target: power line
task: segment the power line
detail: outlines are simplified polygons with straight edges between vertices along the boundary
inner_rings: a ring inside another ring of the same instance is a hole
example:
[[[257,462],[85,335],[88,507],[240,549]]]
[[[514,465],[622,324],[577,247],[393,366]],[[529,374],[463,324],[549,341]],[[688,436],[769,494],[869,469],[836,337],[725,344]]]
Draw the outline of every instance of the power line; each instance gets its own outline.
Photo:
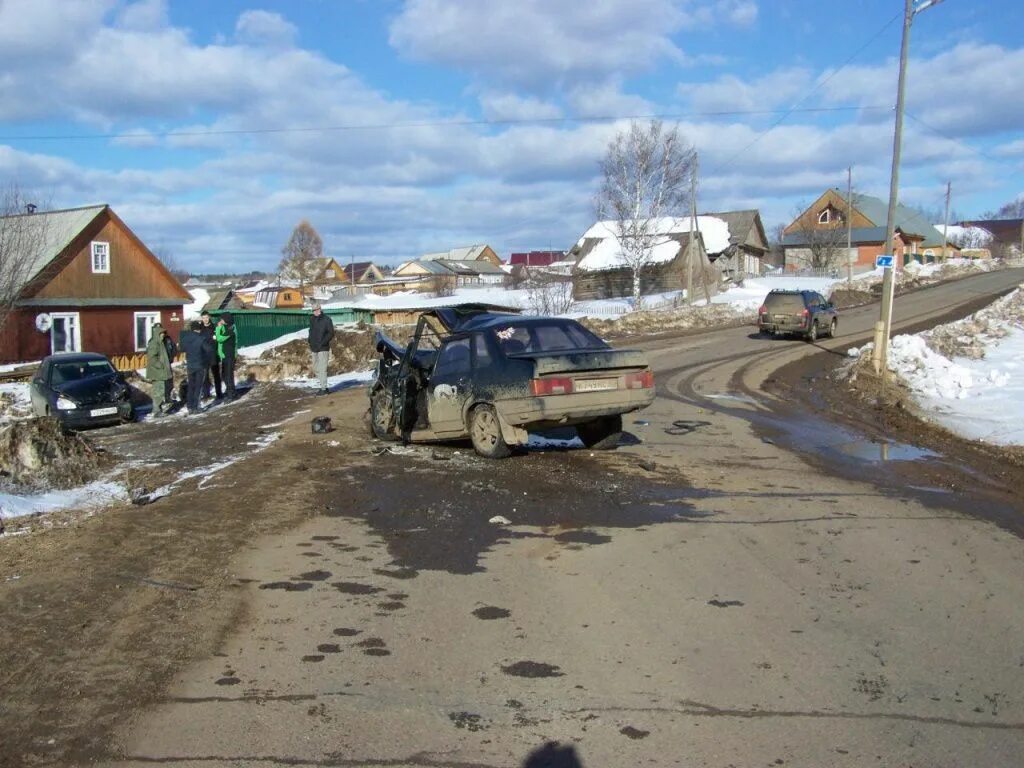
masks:
[[[781,110],[724,110],[636,115],[574,116],[550,118],[532,118],[495,120],[481,119],[396,122],[392,123],[307,126],[264,128],[221,129],[151,132],[124,132],[85,134],[0,135],[0,141],[60,141],[83,140],[144,139],[246,135],[254,135],[403,129],[429,127],[458,127],[611,122],[619,120],[647,120],[651,119],[674,120],[691,117],[727,117],[769,115],[778,114]],[[883,105],[871,106],[849,106],[794,108],[787,110],[785,114],[802,113],[828,113],[873,110],[886,110],[891,107]]]
[[[791,115],[802,110],[798,108],[811,96],[831,80],[875,41],[898,19],[902,17],[903,13],[898,13],[887,22],[866,42],[852,54],[835,70],[809,90],[805,94],[793,107],[783,113],[779,119],[759,134],[745,146],[720,165],[713,169],[716,172],[723,170],[783,122]]]
[[[1001,160],[961,140],[948,135],[941,130],[933,126],[910,113],[906,111],[903,113],[914,122],[942,138],[974,153],[978,155],[994,162],[1001,162]]]

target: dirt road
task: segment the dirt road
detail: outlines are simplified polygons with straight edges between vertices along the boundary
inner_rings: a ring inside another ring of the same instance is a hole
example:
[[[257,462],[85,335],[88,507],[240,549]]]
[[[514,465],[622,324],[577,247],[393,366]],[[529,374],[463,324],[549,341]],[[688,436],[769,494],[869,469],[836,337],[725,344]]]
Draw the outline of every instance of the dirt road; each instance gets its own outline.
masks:
[[[222,459],[215,475],[193,475],[151,505],[109,511],[0,545],[3,723],[0,763],[19,764],[445,766],[822,765],[1018,766],[1024,753],[1024,588],[1021,539],[964,506],[973,494],[909,488],[923,463],[880,462],[843,443],[859,440],[808,413],[801,418],[764,388],[779,366],[807,356],[807,344],[749,339],[749,328],[651,342],[661,396],[650,409],[626,421],[633,438],[617,452],[549,451],[493,463],[475,458],[465,446],[419,447],[376,456],[363,436],[361,391],[318,398],[268,386],[203,419],[118,432],[106,439],[141,462],[174,457],[179,475]],[[897,317],[920,323],[1003,289],[1013,276],[1003,274],[900,298]],[[872,320],[867,310],[844,314],[845,343]],[[337,432],[312,436],[309,418],[332,415]]]

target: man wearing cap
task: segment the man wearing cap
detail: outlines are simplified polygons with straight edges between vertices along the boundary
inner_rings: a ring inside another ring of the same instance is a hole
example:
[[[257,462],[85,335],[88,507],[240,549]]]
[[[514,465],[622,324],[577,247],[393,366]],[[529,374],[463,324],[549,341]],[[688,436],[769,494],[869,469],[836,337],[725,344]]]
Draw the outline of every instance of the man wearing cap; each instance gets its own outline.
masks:
[[[165,390],[166,382],[172,378],[171,363],[163,338],[165,332],[161,323],[154,323],[151,330],[151,336],[146,348],[147,360],[146,374],[145,378],[152,384],[152,412],[154,419],[165,415],[162,410],[165,400]]]
[[[312,313],[308,338],[308,343],[312,353],[314,374],[319,378],[319,388],[321,394],[328,394],[327,370],[330,357],[331,342],[335,332],[332,320],[323,313],[321,305],[316,301],[312,306]]]

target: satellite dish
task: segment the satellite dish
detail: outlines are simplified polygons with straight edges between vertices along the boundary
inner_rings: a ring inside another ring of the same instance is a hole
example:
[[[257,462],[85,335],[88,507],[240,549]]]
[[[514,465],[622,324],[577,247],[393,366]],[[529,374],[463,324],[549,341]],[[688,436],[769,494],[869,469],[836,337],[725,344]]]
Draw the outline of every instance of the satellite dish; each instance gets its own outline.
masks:
[[[50,314],[44,312],[37,315],[35,319],[35,326],[39,332],[47,333],[52,327],[53,322]]]

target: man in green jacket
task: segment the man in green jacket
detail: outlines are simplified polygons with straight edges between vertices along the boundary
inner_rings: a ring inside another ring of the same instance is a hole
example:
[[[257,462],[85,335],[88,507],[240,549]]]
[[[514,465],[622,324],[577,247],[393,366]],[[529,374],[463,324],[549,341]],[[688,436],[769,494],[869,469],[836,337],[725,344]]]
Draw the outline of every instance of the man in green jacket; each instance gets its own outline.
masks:
[[[152,385],[153,418],[158,418],[164,415],[162,408],[165,402],[165,382],[172,378],[171,362],[163,340],[164,330],[162,324],[156,322],[152,327],[151,336],[146,349],[147,359],[146,378]]]

